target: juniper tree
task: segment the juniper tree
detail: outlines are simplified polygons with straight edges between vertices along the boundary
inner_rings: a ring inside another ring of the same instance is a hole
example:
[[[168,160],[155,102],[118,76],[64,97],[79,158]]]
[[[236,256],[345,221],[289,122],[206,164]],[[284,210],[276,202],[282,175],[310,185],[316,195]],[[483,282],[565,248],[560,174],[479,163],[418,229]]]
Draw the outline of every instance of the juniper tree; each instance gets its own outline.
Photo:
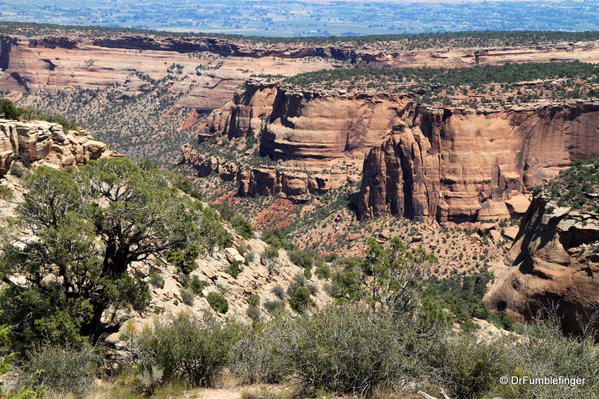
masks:
[[[109,158],[91,162],[83,167],[58,170],[41,167],[32,172],[24,181],[28,190],[12,224],[3,231],[0,265],[6,286],[0,296],[0,306],[4,311],[0,318],[11,327],[11,339],[23,350],[38,342],[70,344],[98,338],[109,326],[102,317],[106,310],[129,309],[142,310],[150,302],[146,283],[130,272],[134,262],[145,261],[151,258],[175,254],[196,258],[199,249],[225,241],[227,234],[215,218],[215,214],[174,186],[169,174],[147,163],[139,164],[124,158]]]

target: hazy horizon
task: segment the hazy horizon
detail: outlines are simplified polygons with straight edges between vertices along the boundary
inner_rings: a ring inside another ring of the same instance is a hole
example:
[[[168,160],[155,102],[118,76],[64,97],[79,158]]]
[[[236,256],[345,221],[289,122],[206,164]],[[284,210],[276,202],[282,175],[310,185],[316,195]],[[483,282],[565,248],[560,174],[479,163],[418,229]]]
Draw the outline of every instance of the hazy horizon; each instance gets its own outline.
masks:
[[[0,0],[0,21],[29,22],[77,25],[90,25],[183,32],[225,33],[264,36],[322,36],[443,32],[483,30],[551,30],[578,31],[599,30],[599,2],[555,0],[551,1],[529,0],[484,1],[480,0],[381,0],[370,2],[354,0],[308,0],[288,2],[280,0],[224,0],[207,4],[198,4],[192,0],[177,0],[165,5],[161,0],[40,0],[29,2],[18,0]]]

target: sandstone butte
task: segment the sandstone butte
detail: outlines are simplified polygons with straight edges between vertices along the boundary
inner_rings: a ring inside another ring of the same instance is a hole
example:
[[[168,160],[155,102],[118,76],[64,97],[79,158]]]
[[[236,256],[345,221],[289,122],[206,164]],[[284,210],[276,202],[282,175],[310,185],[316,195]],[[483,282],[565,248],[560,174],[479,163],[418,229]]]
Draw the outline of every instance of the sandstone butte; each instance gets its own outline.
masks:
[[[307,195],[322,193],[350,182],[361,182],[353,198],[359,217],[364,218],[388,214],[407,217],[431,217],[441,222],[462,222],[522,216],[529,202],[526,197],[536,185],[543,183],[574,161],[599,153],[599,104],[590,102],[550,104],[533,108],[511,108],[495,111],[478,111],[459,109],[432,109],[413,103],[406,97],[383,94],[373,95],[324,94],[283,88],[279,85],[248,82],[230,101],[210,115],[205,129],[218,137],[231,140],[242,137],[259,136],[260,153],[281,161],[277,165],[253,167],[238,161],[229,161],[200,154],[187,145],[182,148],[183,162],[194,165],[201,177],[215,171],[224,178],[237,180],[239,195],[277,195],[296,200],[305,200]],[[203,132],[199,139],[207,139]]]

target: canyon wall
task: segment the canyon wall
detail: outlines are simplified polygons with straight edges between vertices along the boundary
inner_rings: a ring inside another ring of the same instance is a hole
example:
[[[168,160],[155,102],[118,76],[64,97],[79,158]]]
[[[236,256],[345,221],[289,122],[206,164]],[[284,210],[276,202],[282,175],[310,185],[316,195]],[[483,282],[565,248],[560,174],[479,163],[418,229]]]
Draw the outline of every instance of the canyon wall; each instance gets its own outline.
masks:
[[[106,156],[112,156],[117,155],[107,148],[106,144],[94,140],[84,132],[76,131],[64,132],[62,125],[40,121],[23,122],[0,119],[0,177],[7,174],[12,164],[16,160],[20,161],[28,166],[47,165],[58,167],[83,164],[90,160]]]
[[[317,92],[288,90],[281,88],[275,84],[268,84],[247,82],[243,89],[236,93],[233,100],[211,114],[206,126],[207,130],[218,135],[226,135],[230,138],[252,136],[260,136],[260,152],[275,159],[290,160],[303,160],[308,162],[346,158],[356,153],[362,159],[364,150],[380,143],[382,138],[399,120],[403,109],[408,101],[405,97],[382,94],[374,96],[359,96],[323,95]]]
[[[431,109],[411,102],[403,96],[381,95],[328,95],[282,88],[276,85],[248,82],[233,100],[211,114],[205,130],[218,138],[233,140],[240,137],[259,136],[259,152],[281,162],[272,168],[295,168],[297,174],[302,170],[335,175],[336,187],[343,184],[343,173],[349,179],[361,179],[362,183],[353,200],[359,216],[363,218],[392,214],[410,218],[428,216],[441,221],[472,221],[515,216],[511,201],[531,192],[535,185],[542,183],[575,160],[599,153],[599,103],[548,104],[492,111],[479,111],[459,109]],[[260,181],[273,181],[272,175],[269,179],[251,179],[259,186],[253,190],[240,189],[240,193],[261,194],[277,193],[285,190],[262,189]],[[200,153],[196,155],[196,165],[205,163]],[[305,194],[319,191],[306,188]],[[236,169],[240,168],[244,161],[238,160]]]
[[[80,32],[71,32],[69,37],[53,36],[28,37],[16,35],[0,35],[0,89],[15,98],[34,92],[56,93],[66,89],[104,89],[118,85],[125,95],[131,96],[144,92],[151,86],[160,84],[160,80],[172,75],[179,82],[168,90],[182,95],[179,105],[201,110],[211,111],[229,100],[237,88],[252,74],[273,74],[289,76],[302,72],[332,68],[335,62],[351,62],[353,51],[330,48],[290,48],[286,45],[259,47],[223,39],[171,37],[164,35],[127,35],[116,33],[110,36],[97,37],[90,33]]]
[[[99,89],[120,85],[127,95],[137,94],[169,74],[182,78],[180,82],[170,90],[183,94],[179,104],[195,109],[211,111],[229,100],[237,88],[252,75],[274,75],[291,76],[299,73],[347,66],[391,68],[404,67],[461,67],[521,62],[546,62],[554,60],[577,60],[587,62],[599,62],[599,43],[541,44],[535,47],[475,48],[438,48],[406,50],[403,41],[385,41],[360,44],[337,42],[321,45],[296,41],[263,41],[240,38],[207,37],[153,32],[95,31],[89,28],[56,30],[52,33],[33,27],[14,30],[14,34],[0,34],[0,89],[15,96],[38,91],[54,93],[68,88]]]
[[[215,156],[206,156],[196,151],[190,144],[183,144],[181,148],[181,159],[180,164],[192,167],[196,176],[204,178],[216,173],[223,180],[237,182],[237,195],[243,197],[247,196],[274,195],[289,199],[295,202],[308,202],[311,195],[323,194],[332,189],[340,187],[347,182],[347,176],[343,173],[308,173],[297,168],[276,166],[253,166],[234,161],[228,161]]]

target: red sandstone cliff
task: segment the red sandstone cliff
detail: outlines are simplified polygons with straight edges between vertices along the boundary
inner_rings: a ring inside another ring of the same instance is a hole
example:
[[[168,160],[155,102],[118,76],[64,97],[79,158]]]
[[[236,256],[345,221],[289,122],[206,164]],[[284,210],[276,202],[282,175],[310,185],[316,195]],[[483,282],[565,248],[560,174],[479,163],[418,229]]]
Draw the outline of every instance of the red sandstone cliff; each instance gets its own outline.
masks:
[[[498,111],[434,110],[412,103],[404,96],[326,94],[285,89],[275,85],[248,82],[244,89],[236,93],[233,100],[211,114],[207,128],[217,138],[234,140],[241,137],[259,136],[259,153],[281,161],[277,166],[259,170],[255,168],[236,174],[240,195],[286,194],[278,169],[285,168],[297,176],[304,171],[321,174],[323,183],[317,186],[303,177],[301,195],[326,191],[310,187],[337,187],[349,180],[362,179],[361,189],[353,198],[360,217],[373,217],[387,213],[407,217],[431,216],[440,221],[470,221],[510,217],[510,209],[504,201],[531,191],[533,187],[551,177],[574,160],[599,153],[599,104],[587,103],[558,104]],[[208,167],[202,154],[196,154],[193,164]],[[244,170],[243,161],[239,159],[234,170]]]
[[[0,35],[0,83],[2,90],[20,93],[39,90],[53,93],[67,88],[101,89],[116,84],[127,84],[128,95],[139,93],[152,79],[156,81],[165,77],[169,66],[176,64],[183,68],[176,75],[185,79],[171,90],[184,94],[180,104],[202,110],[213,110],[229,99],[237,87],[253,74],[260,75],[268,74],[290,76],[300,73],[343,66],[399,67],[459,67],[520,62],[538,62],[562,59],[599,62],[599,43],[552,44],[504,48],[432,48],[406,51],[403,41],[386,41],[363,44],[337,42],[320,45],[298,41],[264,42],[240,38],[235,39],[177,34],[142,32],[99,31],[83,27],[79,30],[58,28],[49,31],[33,26],[29,28],[13,29],[15,33]]]
[[[554,105],[531,110],[509,110],[484,113],[443,110],[435,113],[416,106],[407,107],[402,119],[404,123],[391,132],[382,145],[371,149],[364,162],[362,186],[355,200],[361,217],[368,217],[389,213],[408,217],[432,216],[441,221],[470,221],[508,214],[505,205],[497,203],[524,192],[530,192],[534,186],[544,181],[575,160],[599,153],[599,104],[578,103],[569,105]]]

